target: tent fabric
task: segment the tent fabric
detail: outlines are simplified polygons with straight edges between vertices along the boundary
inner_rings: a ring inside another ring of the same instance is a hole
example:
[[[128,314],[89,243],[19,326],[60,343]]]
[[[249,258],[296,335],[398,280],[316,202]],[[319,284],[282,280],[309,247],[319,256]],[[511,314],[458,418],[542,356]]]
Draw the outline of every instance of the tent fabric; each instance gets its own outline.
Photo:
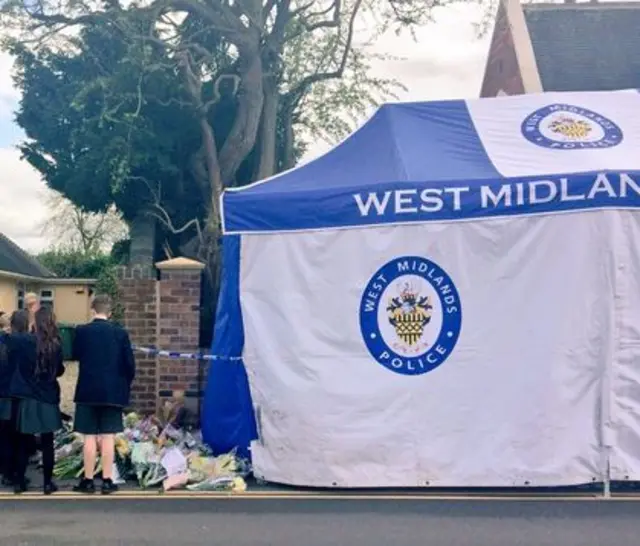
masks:
[[[504,98],[385,106],[345,142],[317,160],[269,180],[223,194],[223,276],[203,418],[204,439],[219,453],[234,447],[251,454],[257,476],[273,482],[322,487],[359,487],[567,485],[611,479],[640,479],[640,378],[634,364],[640,356],[640,289],[637,285],[640,189],[640,93],[632,90],[607,93],[556,93]]]
[[[551,201],[555,210],[620,206],[619,202],[602,199],[602,194],[581,202],[571,198],[582,188],[565,188],[572,193],[564,199],[560,187],[562,175],[592,175],[609,170],[626,172],[640,170],[640,155],[636,153],[640,138],[640,118],[627,113],[640,111],[640,94],[634,90],[604,93],[555,93],[473,100],[384,105],[364,126],[326,155],[296,169],[248,187],[223,193],[222,204],[225,233],[248,233],[316,229],[337,227],[448,220],[541,212],[539,198],[526,190],[520,201],[487,203],[486,188],[501,188],[504,183],[523,184],[525,189],[550,177],[557,193]],[[553,131],[549,125],[567,115],[586,124],[589,133],[583,142]],[[619,130],[624,124],[624,138]]]
[[[224,236],[222,250],[224,264],[211,352],[219,358],[211,360],[203,407],[203,436],[217,454],[226,453],[237,448],[238,455],[250,458],[249,445],[257,436],[250,392],[245,368],[241,359],[244,341],[239,295],[238,277],[239,273],[240,240],[239,236]]]
[[[491,219],[482,222],[430,223],[388,227],[247,236],[241,250],[241,294],[245,340],[243,354],[261,434],[251,447],[254,472],[266,481],[311,487],[474,487],[557,486],[600,481],[604,473],[598,448],[605,364],[614,352],[614,319],[621,310],[611,295],[618,286],[610,272],[618,254],[608,248],[619,237],[616,213],[595,213]],[[429,297],[434,311],[421,339],[432,346],[416,353],[398,344],[392,328],[386,328],[387,306],[407,282],[415,293]],[[411,274],[395,277],[392,269],[398,264]]]

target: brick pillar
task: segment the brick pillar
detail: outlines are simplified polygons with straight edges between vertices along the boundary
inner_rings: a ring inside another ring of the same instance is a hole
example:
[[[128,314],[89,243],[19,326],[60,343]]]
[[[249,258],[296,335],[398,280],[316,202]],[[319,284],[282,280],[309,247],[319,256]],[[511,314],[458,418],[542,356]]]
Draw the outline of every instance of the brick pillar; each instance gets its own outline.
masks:
[[[119,267],[118,276],[119,296],[124,312],[124,326],[128,330],[132,344],[145,347],[154,346],[157,340],[158,323],[157,318],[157,287],[156,272],[153,267],[145,266]],[[136,378],[132,386],[131,402],[133,409],[142,413],[154,413],[156,408],[157,384],[157,365],[156,358],[147,356],[139,352],[134,352],[136,363]]]
[[[175,352],[195,352],[199,350],[200,302],[201,281],[204,264],[185,258],[176,258],[155,264],[161,273],[159,293],[160,297],[159,312],[159,327],[158,348]],[[188,406],[197,405],[201,396],[202,382],[202,372],[199,360],[159,357],[158,362],[158,404],[173,396],[176,391],[184,391]]]

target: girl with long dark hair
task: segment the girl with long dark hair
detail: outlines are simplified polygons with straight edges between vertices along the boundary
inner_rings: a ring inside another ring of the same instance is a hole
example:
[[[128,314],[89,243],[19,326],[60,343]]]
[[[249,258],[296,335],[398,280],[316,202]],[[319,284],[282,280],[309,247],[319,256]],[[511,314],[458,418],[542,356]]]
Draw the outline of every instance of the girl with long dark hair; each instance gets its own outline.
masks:
[[[42,307],[35,314],[35,334],[29,333],[29,314],[19,310],[12,318],[12,331],[9,344],[9,362],[15,362],[16,368],[11,383],[11,396],[18,400],[14,405],[14,422],[17,438],[14,487],[17,494],[27,490],[25,473],[28,465],[30,442],[34,434],[40,435],[43,460],[44,494],[54,493],[58,489],[52,480],[54,463],[54,433],[62,427],[60,408],[60,388],[57,380],[64,372],[63,356],[61,339],[52,313],[48,308]]]
[[[0,475],[3,485],[10,485],[13,483],[12,476],[12,461],[13,429],[11,425],[11,413],[10,384],[13,373],[13,368],[9,365],[8,356],[8,344],[9,318],[7,314],[3,312],[0,316]]]

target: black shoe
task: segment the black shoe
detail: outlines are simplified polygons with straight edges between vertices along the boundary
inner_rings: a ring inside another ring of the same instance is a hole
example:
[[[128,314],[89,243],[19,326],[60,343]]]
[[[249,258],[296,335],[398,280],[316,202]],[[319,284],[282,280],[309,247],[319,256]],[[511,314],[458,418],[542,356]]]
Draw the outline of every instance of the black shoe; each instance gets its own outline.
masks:
[[[108,495],[117,492],[119,489],[117,485],[113,483],[114,482],[110,479],[106,479],[102,481],[101,493],[104,495]]]
[[[27,485],[25,480],[17,481],[14,485],[14,493],[17,494],[21,494],[27,491],[28,489]]]
[[[87,494],[91,494],[95,493],[95,486],[94,481],[89,479],[83,478],[77,485],[73,487],[73,491],[79,493]]]
[[[58,488],[56,484],[52,482],[48,482],[50,483],[45,484],[43,490],[44,495],[51,495],[57,492]]]

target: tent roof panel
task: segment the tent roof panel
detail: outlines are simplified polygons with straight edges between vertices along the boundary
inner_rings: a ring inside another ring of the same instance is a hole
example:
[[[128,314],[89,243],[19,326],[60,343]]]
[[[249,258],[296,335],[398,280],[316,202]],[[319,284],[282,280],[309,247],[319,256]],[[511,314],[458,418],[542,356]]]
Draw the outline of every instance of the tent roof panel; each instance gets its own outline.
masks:
[[[560,211],[571,200],[571,209],[583,203],[585,208],[608,204],[597,200],[585,201],[567,199],[563,180],[570,176],[581,190],[589,192],[599,173],[640,172],[640,115],[640,93],[634,90],[593,93],[548,93],[463,101],[388,104],[381,107],[368,122],[343,142],[317,160],[248,187],[226,191],[222,199],[224,233],[285,231],[419,221],[436,221],[513,214],[506,208],[519,207],[516,213],[525,213],[533,207],[549,202]],[[544,186],[549,193],[545,202]]]

